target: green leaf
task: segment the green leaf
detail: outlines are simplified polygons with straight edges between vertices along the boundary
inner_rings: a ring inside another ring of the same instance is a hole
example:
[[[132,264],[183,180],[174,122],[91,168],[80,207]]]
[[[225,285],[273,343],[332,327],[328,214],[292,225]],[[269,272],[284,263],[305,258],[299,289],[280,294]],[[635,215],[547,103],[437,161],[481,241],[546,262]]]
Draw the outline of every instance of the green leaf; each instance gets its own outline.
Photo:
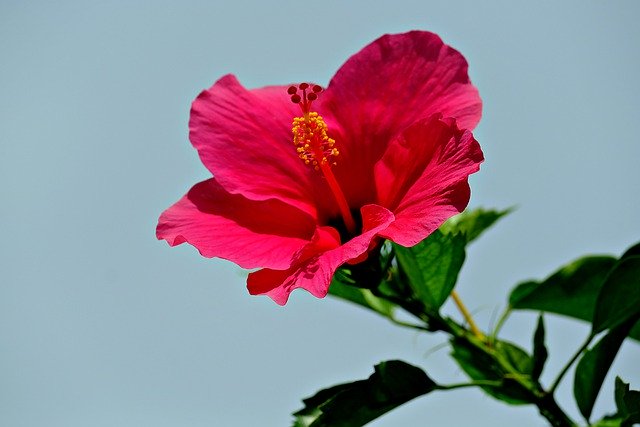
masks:
[[[409,284],[417,298],[423,302],[428,309],[438,310],[449,296],[454,287],[465,257],[466,238],[462,235],[445,234],[436,229],[428,238],[414,246],[409,248],[394,244],[394,250],[396,254],[399,266],[408,278]]]
[[[530,381],[533,367],[533,362],[531,358],[525,351],[514,345],[504,341],[497,341],[493,351],[496,357],[502,361],[502,365],[496,363],[493,357],[482,350],[464,340],[454,338],[451,342],[453,349],[452,356],[467,375],[472,379],[478,381],[498,381],[503,384],[499,387],[482,386],[483,391],[498,399],[514,405],[532,403],[532,395],[518,383],[512,371],[515,371],[522,381]]]
[[[422,369],[398,360],[392,360],[375,365],[374,372],[368,379],[339,385],[320,391],[313,396],[303,400],[305,407],[292,415],[296,417],[293,427],[355,427],[362,426],[401,405],[419,396],[433,391],[437,386]]]
[[[625,322],[629,319],[640,315],[640,255],[630,255],[620,260],[607,276],[598,296],[593,321],[593,334],[597,333],[609,328],[613,328]]]
[[[319,391],[314,395],[303,400],[305,407],[293,414],[296,418],[293,427],[309,427],[322,413],[318,407],[343,391],[351,389],[364,381],[357,381],[355,382],[336,385]]]
[[[629,426],[635,423],[640,423],[640,391],[634,390],[630,390],[629,384],[626,383],[616,376],[615,387],[615,399],[619,414],[624,420],[625,426]]]
[[[626,250],[624,254],[622,255],[621,259],[623,259],[632,256],[640,255],[640,242],[639,242]]]
[[[632,318],[612,329],[592,348],[586,351],[577,365],[574,380],[574,396],[581,413],[588,420],[605,377],[622,344],[632,327],[638,319]]]
[[[621,259],[624,259],[628,257],[633,256],[640,255],[640,243],[637,244],[629,248],[623,255]],[[638,322],[632,329],[629,336],[639,341],[640,341],[640,322]]]
[[[533,340],[533,353],[532,370],[531,375],[533,379],[537,381],[539,379],[548,356],[548,351],[545,345],[545,328],[542,313],[539,317]]]
[[[497,341],[495,345],[495,351],[517,372],[524,377],[531,377],[533,366],[533,361],[530,355],[522,349],[514,344],[504,341]]]
[[[329,294],[335,297],[343,299],[372,310],[388,318],[393,318],[394,312],[396,305],[386,300],[377,297],[368,289],[356,287],[348,283],[349,279],[344,270],[336,273],[333,278],[332,283],[329,289]]]
[[[563,315],[590,322],[594,320],[596,305],[606,279],[613,268],[624,261],[640,255],[640,242],[627,250],[622,257],[618,260],[610,256],[587,256],[580,258],[561,268],[543,281],[528,281],[520,284],[513,289],[509,298],[511,309],[530,309]],[[630,331],[629,337],[640,341],[640,323]],[[639,294],[637,284],[629,304],[637,300]],[[601,315],[608,316],[615,314],[603,307]],[[607,303],[612,303],[612,299],[618,298],[613,295],[607,295]],[[621,298],[622,302],[627,302],[625,298]]]
[[[515,208],[509,208],[501,211],[495,210],[487,210],[481,208],[473,210],[468,210],[454,216],[445,222],[439,229],[446,234],[457,234],[462,233],[466,238],[468,244],[476,239],[485,231],[489,228],[501,218],[512,212]]]
[[[616,416],[610,416],[602,419],[590,425],[589,427],[627,427],[624,423],[623,425],[624,420],[623,419]]]
[[[509,299],[510,306],[515,309],[530,309],[560,314],[592,322],[595,307],[595,303],[605,278],[616,262],[615,257],[605,256],[585,256],[563,267],[541,282],[530,281],[519,284],[511,293]]]

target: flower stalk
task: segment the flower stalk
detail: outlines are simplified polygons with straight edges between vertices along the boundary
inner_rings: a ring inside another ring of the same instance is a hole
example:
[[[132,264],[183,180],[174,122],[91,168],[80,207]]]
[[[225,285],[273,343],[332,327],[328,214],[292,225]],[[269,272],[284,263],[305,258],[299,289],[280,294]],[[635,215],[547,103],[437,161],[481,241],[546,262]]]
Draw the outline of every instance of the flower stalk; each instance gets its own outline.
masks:
[[[480,340],[484,340],[484,335],[478,327],[475,322],[471,314],[464,304],[457,292],[454,289],[451,293],[451,296],[455,304],[469,326],[473,334]]]

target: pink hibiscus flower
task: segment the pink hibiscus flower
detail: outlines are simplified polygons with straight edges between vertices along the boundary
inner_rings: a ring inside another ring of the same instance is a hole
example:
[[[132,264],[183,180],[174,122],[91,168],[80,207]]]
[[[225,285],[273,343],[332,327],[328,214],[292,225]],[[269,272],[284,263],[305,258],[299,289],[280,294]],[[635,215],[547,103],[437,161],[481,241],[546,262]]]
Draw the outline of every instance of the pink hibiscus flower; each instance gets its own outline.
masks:
[[[337,72],[325,90],[316,85],[276,86],[246,90],[232,74],[223,77],[197,97],[192,106],[190,122],[190,140],[213,177],[192,187],[188,193],[160,216],[156,235],[173,246],[186,242],[196,247],[203,256],[224,258],[248,269],[263,268],[248,275],[247,285],[251,294],[265,294],[283,306],[294,288],[302,288],[319,298],[326,296],[333,274],[341,265],[361,262],[386,238],[404,246],[414,246],[438,228],[447,218],[466,209],[470,195],[468,176],[478,170],[484,156],[471,131],[481,117],[481,101],[467,74],[467,63],[461,54],[443,43],[437,35],[419,30],[403,34],[382,36],[349,59]]]

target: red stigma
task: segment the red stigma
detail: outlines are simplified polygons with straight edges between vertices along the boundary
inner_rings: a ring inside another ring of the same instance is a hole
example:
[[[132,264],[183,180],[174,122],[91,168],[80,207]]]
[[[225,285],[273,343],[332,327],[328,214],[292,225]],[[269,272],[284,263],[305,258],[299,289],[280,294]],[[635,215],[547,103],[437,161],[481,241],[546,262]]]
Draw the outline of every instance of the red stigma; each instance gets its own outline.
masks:
[[[291,102],[299,104],[304,114],[309,114],[312,102],[318,99],[318,94],[324,89],[318,85],[312,85],[303,82],[296,86],[292,85],[287,88],[287,92],[290,96]],[[303,91],[300,95],[298,91]]]

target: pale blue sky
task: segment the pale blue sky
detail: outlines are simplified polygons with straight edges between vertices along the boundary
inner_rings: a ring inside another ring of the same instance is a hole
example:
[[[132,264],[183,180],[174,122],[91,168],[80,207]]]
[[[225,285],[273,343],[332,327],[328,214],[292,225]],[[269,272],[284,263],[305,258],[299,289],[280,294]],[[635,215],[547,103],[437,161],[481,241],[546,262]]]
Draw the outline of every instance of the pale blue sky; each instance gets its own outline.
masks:
[[[242,271],[229,262],[201,258],[192,247],[172,248],[154,238],[157,216],[195,183],[209,176],[186,138],[191,99],[229,71],[250,87],[310,80],[325,83],[348,56],[383,33],[420,29],[434,31],[468,58],[471,77],[484,99],[484,117],[476,132],[487,160],[472,181],[472,206],[520,208],[470,249],[458,291],[476,313],[480,326],[489,327],[509,288],[522,279],[545,276],[561,264],[587,252],[618,253],[640,238],[640,144],[636,134],[640,107],[640,25],[640,1],[501,1],[285,2],[160,2],[122,1],[58,2],[3,0],[0,4],[0,385],[0,425],[10,427],[287,426],[302,397],[335,383],[367,377],[377,362],[397,357],[425,368],[439,382],[461,382],[465,378],[442,351],[426,355],[444,339],[401,330],[374,315],[333,299],[320,300],[296,291],[285,308],[246,293]],[[544,426],[533,408],[507,407],[473,390],[434,394],[418,399],[370,425],[375,426]],[[552,356],[543,379],[547,382],[588,332],[586,325],[551,318],[548,325]],[[626,344],[614,370],[640,389],[640,345]],[[516,315],[504,334],[529,349],[533,315]],[[569,380],[560,388],[560,397],[574,416]],[[610,395],[598,400],[596,416],[613,409]]]

